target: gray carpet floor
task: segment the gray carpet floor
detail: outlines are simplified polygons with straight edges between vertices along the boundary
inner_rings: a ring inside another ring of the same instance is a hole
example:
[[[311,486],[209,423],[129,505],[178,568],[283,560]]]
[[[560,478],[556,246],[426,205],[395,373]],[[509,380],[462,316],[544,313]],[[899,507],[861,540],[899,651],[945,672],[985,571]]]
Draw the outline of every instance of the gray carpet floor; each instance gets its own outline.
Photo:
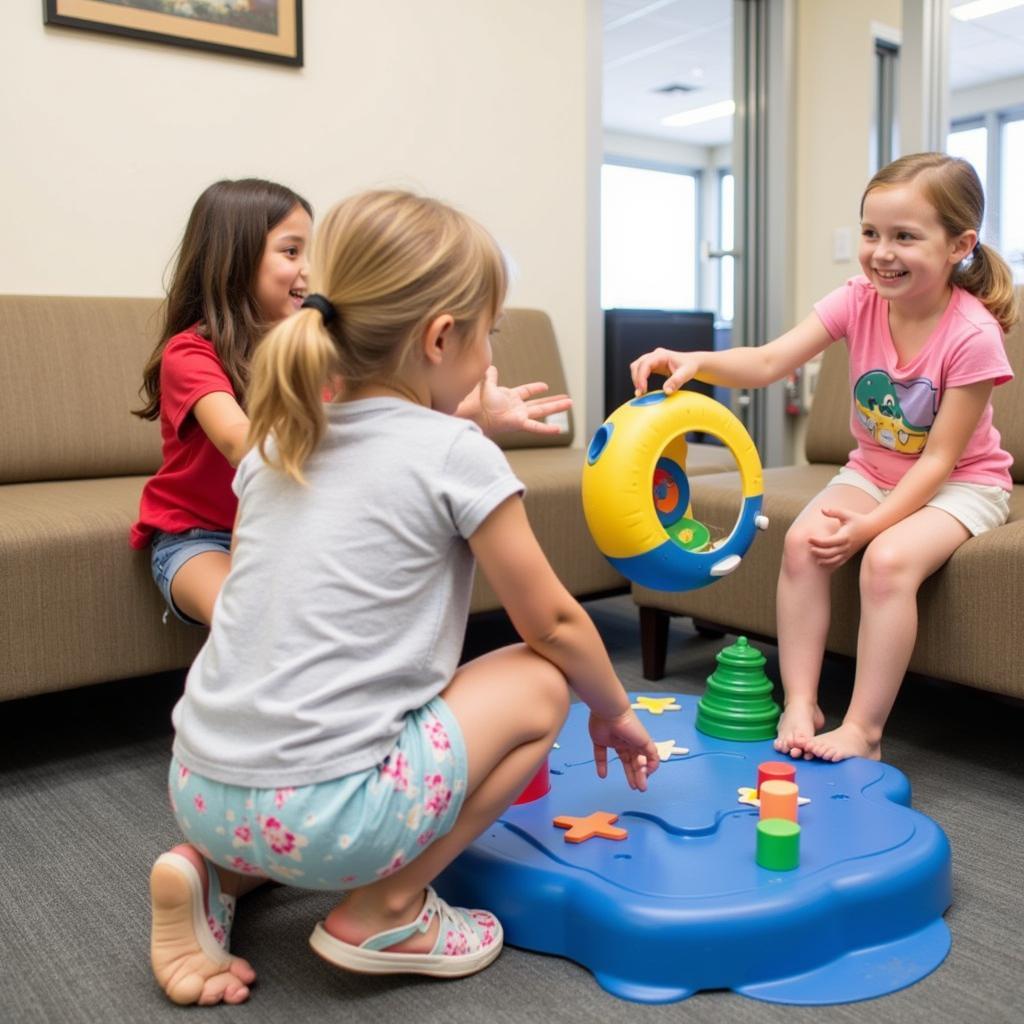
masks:
[[[179,839],[166,802],[165,777],[170,745],[169,711],[183,683],[181,674],[116,683],[0,705],[0,1020],[12,1024],[158,1024],[188,1018],[273,1024],[335,1020],[355,1024],[626,1020],[640,1022],[946,1022],[1019,1022],[1024,1020],[1024,890],[1022,864],[1024,777],[1024,707],[978,692],[911,677],[904,687],[885,740],[884,757],[911,777],[915,806],[943,826],[953,844],[955,897],[947,919],[953,935],[952,951],[942,967],[911,988],[876,1001],[807,1010],[761,1003],[725,992],[704,992],[676,1005],[648,1006],[622,1002],[602,991],[585,970],[567,961],[508,948],[491,968],[476,977],[446,984],[416,978],[374,979],[331,971],[305,945],[312,924],[331,906],[331,897],[277,887],[257,891],[242,901],[232,946],[252,961],[260,976],[249,1003],[241,1006],[183,1010],[167,1003],[151,979],[147,959],[148,923],[147,873],[152,860]],[[724,641],[700,638],[683,619],[673,621],[666,679],[653,685],[642,680],[636,614],[630,599],[618,596],[589,604],[627,688],[699,693]],[[828,662],[822,684],[823,703],[831,721],[841,713],[849,696],[852,672],[848,661]],[[506,622],[496,617],[471,623],[466,652],[472,655],[511,639]],[[764,646],[770,676],[778,679],[775,648]]]

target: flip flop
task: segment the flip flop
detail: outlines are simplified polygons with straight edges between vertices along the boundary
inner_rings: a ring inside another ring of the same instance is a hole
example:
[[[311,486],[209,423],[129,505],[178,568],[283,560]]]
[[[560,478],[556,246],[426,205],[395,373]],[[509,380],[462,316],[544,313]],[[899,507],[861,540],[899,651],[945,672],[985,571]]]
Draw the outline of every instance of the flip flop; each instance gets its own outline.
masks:
[[[497,918],[485,911],[451,907],[428,886],[425,903],[417,920],[410,924],[375,934],[356,947],[329,934],[319,921],[309,939],[312,950],[329,963],[350,971],[368,974],[418,974],[442,978],[457,978],[478,972],[488,966],[500,953],[503,943],[503,930]],[[385,951],[417,933],[426,933],[436,915],[441,925],[436,942],[431,953],[399,953]]]
[[[174,886],[176,881],[163,876],[163,871],[170,870],[183,878],[187,885],[194,935],[203,953],[214,962],[226,966],[232,961],[228,946],[236,901],[234,897],[222,893],[217,872],[210,862],[206,862],[207,883],[205,890],[199,873],[191,861],[182,854],[167,852],[158,857],[153,867],[151,878],[151,886]]]

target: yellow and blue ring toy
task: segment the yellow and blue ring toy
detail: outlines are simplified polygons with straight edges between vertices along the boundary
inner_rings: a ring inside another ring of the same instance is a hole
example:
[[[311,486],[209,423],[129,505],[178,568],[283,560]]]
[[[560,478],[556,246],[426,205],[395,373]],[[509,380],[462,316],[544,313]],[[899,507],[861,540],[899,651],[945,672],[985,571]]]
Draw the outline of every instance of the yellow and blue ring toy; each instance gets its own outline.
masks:
[[[723,404],[695,391],[679,391],[669,395],[657,390],[621,405],[596,432],[588,449],[581,483],[586,522],[601,553],[626,577],[653,590],[674,591],[697,589],[734,570],[754,540],[757,530],[767,528],[767,520],[761,513],[763,490],[762,468],[755,445],[740,421]],[[718,438],[729,448],[740,472],[743,499],[736,525],[725,540],[710,546],[707,529],[691,519],[690,490],[686,472],[687,432],[703,432]]]

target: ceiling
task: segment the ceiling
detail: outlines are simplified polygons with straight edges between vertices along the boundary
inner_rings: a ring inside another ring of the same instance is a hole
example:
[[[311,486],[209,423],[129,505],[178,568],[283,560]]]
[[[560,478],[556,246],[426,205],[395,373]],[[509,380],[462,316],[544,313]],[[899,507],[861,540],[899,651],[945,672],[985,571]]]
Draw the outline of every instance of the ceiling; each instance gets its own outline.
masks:
[[[605,129],[699,145],[719,145],[731,139],[731,118],[725,117],[698,125],[672,128],[661,124],[662,117],[732,98],[732,0],[604,0],[604,115]],[[1024,6],[970,22],[951,19],[950,44],[950,84],[953,91],[1024,74]],[[659,92],[675,85],[689,91]],[[956,7],[964,0],[952,0]]]
[[[731,118],[725,118],[685,128],[663,127],[661,118],[685,110],[732,98],[732,0],[604,0],[604,124],[606,129],[704,145],[724,143],[731,139]],[[656,90],[674,85],[693,88],[690,92],[660,93]]]
[[[954,91],[1002,79],[1024,75],[1024,6],[968,22],[961,22],[953,17],[950,38],[950,88]],[[952,7],[960,6],[963,0],[954,0]]]

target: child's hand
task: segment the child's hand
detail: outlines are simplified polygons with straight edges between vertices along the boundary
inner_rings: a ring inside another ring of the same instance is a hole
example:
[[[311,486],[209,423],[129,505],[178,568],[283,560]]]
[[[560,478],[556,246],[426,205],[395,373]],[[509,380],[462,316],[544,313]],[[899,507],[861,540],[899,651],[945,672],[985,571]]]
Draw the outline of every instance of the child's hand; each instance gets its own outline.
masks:
[[[615,750],[620,759],[630,788],[645,791],[647,787],[647,777],[657,769],[659,761],[657,748],[631,709],[616,718],[605,718],[591,712],[589,723],[589,731],[593,743],[597,774],[604,779],[607,775],[607,751],[610,746]]]
[[[573,401],[565,394],[538,398],[533,397],[547,391],[548,385],[542,382],[533,382],[512,388],[498,386],[498,369],[492,365],[486,372],[482,381],[458,407],[455,414],[474,420],[488,436],[492,437],[500,433],[521,430],[541,434],[558,434],[562,428],[557,424],[544,422],[545,417],[564,411],[571,407]]]
[[[679,389],[688,381],[695,377],[700,367],[699,353],[689,352],[678,352],[662,348],[658,348],[633,361],[629,366],[636,395],[640,396],[646,392],[648,379],[651,373],[664,375],[668,378],[663,386],[664,393],[669,394]]]
[[[821,508],[822,515],[837,520],[840,524],[838,529],[829,536],[819,538],[811,537],[809,543],[813,557],[819,566],[831,568],[837,568],[846,562],[872,539],[873,535],[867,515],[841,508]]]

